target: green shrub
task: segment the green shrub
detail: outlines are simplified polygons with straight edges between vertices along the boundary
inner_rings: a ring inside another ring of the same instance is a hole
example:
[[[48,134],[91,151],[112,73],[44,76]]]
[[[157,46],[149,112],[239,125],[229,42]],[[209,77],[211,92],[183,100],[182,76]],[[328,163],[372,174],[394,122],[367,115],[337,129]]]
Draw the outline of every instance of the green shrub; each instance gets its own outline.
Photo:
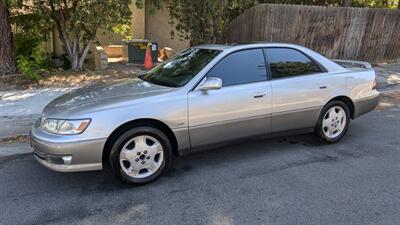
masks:
[[[28,57],[21,55],[17,57],[17,61],[18,67],[21,71],[24,76],[28,79],[35,81],[40,79],[40,75],[37,72],[35,68],[34,64]]]
[[[39,69],[48,69],[49,63],[49,58],[46,51],[45,50],[41,44],[40,44],[33,48],[33,50],[31,56],[31,58],[35,64],[36,68]]]
[[[24,56],[30,56],[32,53],[34,48],[39,45],[42,41],[37,37],[34,35],[32,35],[24,33],[15,33],[14,36],[14,51],[17,56],[23,55]]]
[[[30,56],[21,55],[17,56],[17,63],[19,68],[25,77],[28,79],[35,81],[40,79],[40,75],[38,73],[39,70],[48,69],[48,63],[49,65],[48,57],[45,51],[41,45],[39,44],[33,48],[31,53]]]

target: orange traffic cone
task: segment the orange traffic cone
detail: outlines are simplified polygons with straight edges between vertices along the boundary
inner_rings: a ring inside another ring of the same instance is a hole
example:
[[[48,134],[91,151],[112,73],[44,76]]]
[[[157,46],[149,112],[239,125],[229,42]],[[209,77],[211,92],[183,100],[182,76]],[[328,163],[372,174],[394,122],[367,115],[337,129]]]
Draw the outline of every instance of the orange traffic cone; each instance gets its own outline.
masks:
[[[144,64],[144,68],[147,69],[151,69],[153,66],[152,58],[150,49],[149,44],[146,49]]]

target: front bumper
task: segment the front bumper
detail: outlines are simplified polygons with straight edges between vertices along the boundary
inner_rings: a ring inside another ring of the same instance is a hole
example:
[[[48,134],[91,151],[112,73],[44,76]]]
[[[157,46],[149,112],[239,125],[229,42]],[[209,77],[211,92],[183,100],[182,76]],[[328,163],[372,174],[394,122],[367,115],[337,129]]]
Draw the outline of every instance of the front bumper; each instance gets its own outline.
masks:
[[[375,109],[379,102],[379,98],[380,94],[378,93],[370,97],[364,98],[360,100],[354,102],[355,111],[354,114],[354,118],[356,118],[371,111]]]
[[[35,159],[44,166],[52,170],[62,172],[74,172],[85,171],[102,170],[102,153],[106,139],[84,140],[79,140],[77,135],[54,135],[43,131],[36,126],[34,126],[31,131],[31,145],[34,151]]]

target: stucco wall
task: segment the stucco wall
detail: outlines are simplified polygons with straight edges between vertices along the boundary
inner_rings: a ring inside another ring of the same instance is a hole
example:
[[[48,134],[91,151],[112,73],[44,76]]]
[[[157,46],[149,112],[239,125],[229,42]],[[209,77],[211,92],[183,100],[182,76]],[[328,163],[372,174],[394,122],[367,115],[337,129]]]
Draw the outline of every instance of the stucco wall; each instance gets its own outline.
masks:
[[[145,37],[145,11],[142,7],[142,9],[138,9],[135,4],[134,1],[131,6],[132,16],[131,25],[132,23],[132,30],[133,34],[132,35],[134,39],[144,39]]]
[[[155,14],[150,13],[151,5],[150,1],[146,1],[145,8],[146,11],[145,16],[145,33],[146,38],[152,40],[156,41],[159,45],[159,47],[169,47],[176,51],[179,51],[187,48],[190,46],[189,41],[181,41],[177,38],[172,39],[170,34],[173,27],[169,22],[169,16],[168,9],[164,8],[155,12]]]

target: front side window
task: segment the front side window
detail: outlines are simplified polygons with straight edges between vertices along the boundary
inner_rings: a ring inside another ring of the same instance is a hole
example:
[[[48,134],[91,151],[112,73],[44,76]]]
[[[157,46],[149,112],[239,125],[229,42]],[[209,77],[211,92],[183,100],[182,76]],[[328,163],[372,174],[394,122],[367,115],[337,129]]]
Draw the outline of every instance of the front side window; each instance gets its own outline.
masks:
[[[207,49],[191,48],[175,56],[171,59],[161,64],[146,74],[138,77],[145,81],[159,85],[171,87],[181,87],[187,83],[202,69],[214,58],[221,52],[219,50]]]
[[[301,75],[311,74],[323,72],[318,65],[317,65],[309,58],[302,53],[294,49],[284,48],[267,48],[266,53],[267,51],[267,57],[270,67],[272,78],[283,78]]]
[[[244,50],[233,53],[224,58],[219,62],[208,72],[207,77],[217,77],[221,79],[224,87],[234,85],[250,83],[254,82],[265,81],[267,80],[265,62],[263,53],[262,49],[252,49],[248,50]]]

